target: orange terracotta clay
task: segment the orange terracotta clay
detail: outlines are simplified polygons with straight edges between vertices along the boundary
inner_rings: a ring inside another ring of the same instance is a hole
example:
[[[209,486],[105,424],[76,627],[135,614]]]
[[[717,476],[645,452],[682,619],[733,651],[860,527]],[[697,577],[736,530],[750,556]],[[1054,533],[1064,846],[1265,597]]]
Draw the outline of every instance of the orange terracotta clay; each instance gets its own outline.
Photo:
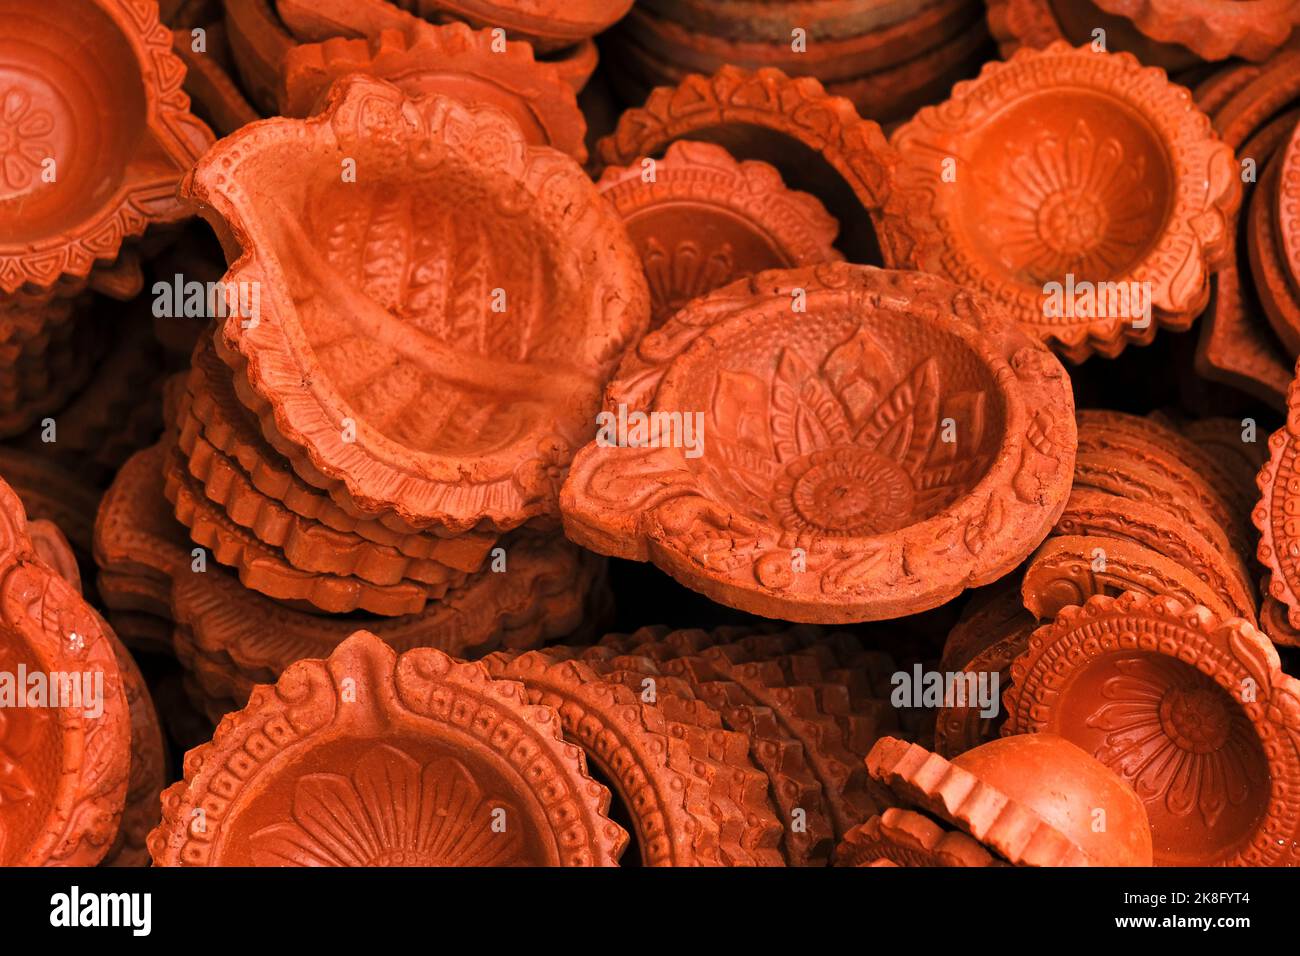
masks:
[[[1290,358],[1300,354],[1300,300],[1289,275],[1276,219],[1280,163],[1285,158],[1276,154],[1264,168],[1257,188],[1252,195],[1246,229],[1251,276],[1266,318]]]
[[[849,100],[831,95],[813,78],[791,79],[773,68],[753,72],[726,66],[712,76],[690,75],[674,87],[654,90],[642,107],[625,111],[613,133],[599,142],[596,153],[601,164],[627,166],[646,156],[660,156],[673,141],[704,137],[723,146],[738,159],[762,159],[780,168],[787,186],[815,193],[840,219],[843,232],[842,251],[866,262],[879,257],[872,223],[892,191],[895,156],[876,123],[860,118]]]
[[[1003,696],[1008,715],[1003,734],[1046,732],[1067,737],[1121,776],[1147,807],[1157,865],[1295,865],[1300,846],[1296,840],[1299,809],[1288,797],[1300,782],[1300,684],[1283,673],[1271,643],[1245,620],[1217,618],[1203,607],[1187,606],[1167,597],[1149,597],[1130,592],[1115,598],[1100,595],[1065,611],[1030,637],[1028,649],[1012,666],[1013,684]]]
[[[46,519],[59,527],[79,554],[86,556],[92,554],[94,522],[100,495],[98,490],[80,475],[65,468],[44,455],[12,448],[0,448],[0,476],[20,498],[26,514],[35,520]]]
[[[889,27],[917,15],[933,4],[934,0],[806,0],[776,3],[764,0],[644,0],[641,6],[659,15],[706,34],[740,40],[790,43],[793,30],[802,29],[810,40],[848,38]]]
[[[112,606],[178,621],[202,655],[221,660],[241,693],[233,695],[241,706],[254,682],[272,682],[296,659],[325,656],[361,623],[399,651],[430,645],[460,657],[473,658],[502,647],[522,650],[575,631],[603,593],[600,561],[562,541],[527,536],[501,542],[504,572],[488,568],[410,617],[329,617],[284,606],[242,586],[235,576],[209,561],[199,571],[183,528],[174,521],[163,495],[162,467],[166,449],[159,446],[140,453],[127,462],[103,500],[96,527],[96,558],[100,568],[100,590]]]
[[[163,823],[148,838],[154,865],[393,866],[464,865],[615,865],[628,835],[608,818],[609,791],[589,776],[581,749],[563,741],[561,719],[553,708],[531,704],[521,683],[490,678],[482,665],[460,663],[431,648],[398,654],[364,630],[345,641],[327,659],[297,662],[274,686],[257,687],[245,708],[223,722],[212,742],[186,755],[184,780],[165,791]],[[197,809],[205,810],[203,828],[193,825]]]
[[[78,592],[42,559],[29,536],[23,506],[9,485],[0,482],[0,563],[3,567],[3,585],[0,589],[0,669],[12,677],[9,692],[19,696],[0,711],[0,866],[94,865],[104,857],[118,831],[127,791],[131,743],[131,721],[111,632]],[[55,673],[73,674],[84,697],[56,705],[48,694],[64,685],[51,682]],[[37,674],[46,675],[46,692],[36,699],[26,697]]]
[[[829,622],[895,617],[937,606],[967,587],[993,581],[1019,563],[1054,523],[1068,494],[1076,439],[1068,381],[1058,362],[989,303],[936,278],[839,264],[759,274],[698,300],[644,340],[625,360],[606,396],[608,433],[577,455],[560,501],[568,537],[598,552],[654,562],[683,583],[727,605],[786,620]],[[614,423],[634,413],[678,413],[704,440],[691,447],[684,430],[654,440]],[[955,441],[944,442],[939,431],[949,420]]]
[[[186,215],[174,192],[181,174],[211,144],[211,132],[188,111],[188,99],[180,89],[185,69],[171,52],[171,34],[158,23],[156,7],[119,0],[72,0],[54,5],[25,0],[4,0],[0,17],[24,26],[6,52],[6,79],[0,90],[0,208],[7,225],[0,246],[0,293],[51,288],[62,279],[86,278],[97,265],[113,262],[125,242],[140,235],[148,225],[178,221]]]
[[[306,121],[281,119],[245,128],[207,154],[182,186],[218,232],[233,264],[225,281],[261,283],[261,320],[230,315],[219,332],[218,350],[235,371],[241,400],[258,411],[265,435],[306,481],[326,489],[340,506],[368,517],[387,514],[412,527],[506,530],[555,512],[558,487],[572,451],[590,436],[601,390],[622,349],[639,337],[648,323],[649,301],[642,271],[623,227],[575,162],[550,149],[528,146],[515,124],[497,110],[471,110],[440,96],[411,101],[389,83],[353,76],[335,86],[324,112]],[[382,234],[408,236],[407,254],[375,258],[376,223],[383,220]],[[354,227],[332,235],[344,209]],[[347,182],[347,161],[356,161],[356,183]],[[467,203],[482,215],[462,216]]]
[[[957,85],[949,103],[925,109],[890,138],[902,156],[896,190],[882,226],[886,261],[891,265],[940,272],[961,283],[989,291],[1012,310],[1019,322],[1077,362],[1095,351],[1112,358],[1130,342],[1150,342],[1157,326],[1185,329],[1208,302],[1210,273],[1228,257],[1241,187],[1232,152],[1214,138],[1206,118],[1189,107],[1189,93],[1127,54],[1102,54],[1058,43],[1040,51],[1022,50],[1004,64],[989,64],[978,79]],[[1122,283],[1123,297],[1108,294],[1090,300],[1083,283]],[[1126,103],[1126,112],[1116,112],[1114,101]]]
[[[1242,0],[1226,3],[1215,0],[1092,0],[1103,10],[1128,18],[1146,35],[1161,42],[1181,44],[1208,60],[1219,60],[1234,56],[1256,61],[1263,60],[1285,43],[1300,18],[1300,7],[1292,0]]]
[[[1144,545],[1121,539],[1091,535],[1059,535],[1048,539],[1035,554],[1026,568],[1022,584],[1022,594],[1025,605],[1038,619],[1052,619],[1064,608],[1082,603],[1095,594],[1115,595],[1125,591],[1134,591],[1150,595],[1172,595],[1184,603],[1205,605],[1221,616],[1232,616],[1235,609],[1198,576],[1197,569],[1190,568]]]
[[[672,144],[660,161],[646,158],[628,167],[607,167],[596,186],[619,212],[640,255],[650,287],[654,328],[691,300],[739,278],[767,269],[812,265],[843,258],[832,245],[839,225],[814,197],[786,189],[777,170],[761,161],[736,162],[722,147],[702,142],[683,141]]]
[[[1095,30],[1103,30],[1106,50],[1131,53],[1145,64],[1160,67],[1172,72],[1200,63],[1201,59],[1183,46],[1156,42],[1141,32],[1126,18],[1105,12],[1092,0],[987,0],[987,19],[1003,58],[1008,58],[1023,46],[1041,50],[1056,41],[1064,40],[1074,45],[1092,43]]]
[[[1275,192],[1276,196],[1275,225],[1277,239],[1290,282],[1290,288],[1293,296],[1300,296],[1300,123],[1297,124],[1275,164],[1279,163]]]
[[[917,745],[891,737],[882,738],[868,757],[869,772],[903,800],[959,828],[1013,864],[1035,866],[1151,866],[1152,836],[1142,802],[1127,788],[1122,778],[1065,738],[1050,733],[1003,737],[947,760]],[[1094,808],[1105,807],[1107,827],[1100,831],[1094,824]]]
[[[1001,582],[971,600],[945,642],[940,667],[944,673],[997,674],[999,688],[1008,683],[1010,662],[1023,650],[1028,634],[1037,626],[1034,617],[1025,609],[1018,588]],[[1002,714],[991,717],[981,714],[981,708],[973,701],[947,700],[935,719],[934,751],[950,759],[983,743],[997,738]]]
[[[391,548],[413,559],[430,559],[463,571],[478,571],[498,537],[494,534],[469,532],[448,538],[429,533],[393,531],[377,520],[354,518],[334,503],[326,493],[303,482],[293,470],[291,464],[263,439],[256,417],[236,398],[230,369],[218,358],[211,337],[204,336],[193,353],[192,364],[178,412],[180,436],[199,436],[240,467],[258,493],[284,505],[290,511],[334,531],[350,535]]]
[[[993,856],[980,843],[961,831],[943,827],[925,815],[905,808],[891,807],[848,833],[836,849],[835,866],[974,867],[1007,865]]]
[[[437,27],[404,14],[400,29],[386,28],[368,39],[335,39],[316,44],[303,44],[289,51],[283,63],[280,111],[284,116],[303,117],[310,114],[335,80],[350,73],[363,73],[392,82],[411,98],[433,94],[448,95],[471,107],[488,106],[500,108],[514,119],[530,144],[552,146],[584,163],[588,157],[585,144],[586,123],[576,101],[576,94],[555,66],[535,59],[528,44],[500,40],[489,30],[472,30],[460,22]]]
[[[788,34],[780,42],[751,42],[731,40],[699,32],[668,19],[653,15],[642,5],[635,7],[618,27],[652,55],[692,72],[711,74],[728,65],[749,70],[774,67],[791,76],[812,76],[824,82],[847,81],[866,73],[889,68],[945,43],[972,26],[980,15],[979,7],[966,0],[931,0],[913,16],[881,28],[841,38],[829,38],[806,43],[802,49],[795,49]]]
[[[105,637],[111,642],[129,713],[130,727],[130,767],[124,808],[116,838],[100,865],[130,867],[148,865],[149,859],[145,843],[148,832],[158,823],[160,794],[166,783],[166,769],[161,728],[147,685],[130,653],[110,630],[105,629]],[[37,557],[78,591],[82,590],[78,564],[70,543],[54,523],[44,519],[30,520],[27,527]]]

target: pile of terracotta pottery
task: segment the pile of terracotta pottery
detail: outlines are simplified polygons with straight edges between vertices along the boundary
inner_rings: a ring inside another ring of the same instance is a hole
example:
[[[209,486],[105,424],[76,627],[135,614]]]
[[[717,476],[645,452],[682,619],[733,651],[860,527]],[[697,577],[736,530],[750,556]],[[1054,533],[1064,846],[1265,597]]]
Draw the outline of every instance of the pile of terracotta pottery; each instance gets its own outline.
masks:
[[[1300,389],[1300,0],[1221,4],[1159,2],[756,0],[421,0],[13,0],[0,24],[0,798],[0,864],[162,866],[1286,866],[1300,864]]]

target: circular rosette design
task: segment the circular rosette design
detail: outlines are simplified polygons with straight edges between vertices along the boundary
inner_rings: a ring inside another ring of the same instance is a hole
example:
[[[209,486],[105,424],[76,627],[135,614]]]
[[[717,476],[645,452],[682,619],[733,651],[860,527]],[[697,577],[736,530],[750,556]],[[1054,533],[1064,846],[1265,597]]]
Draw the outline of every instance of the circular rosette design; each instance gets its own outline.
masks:
[[[1030,637],[1027,651],[1012,664],[1012,685],[1003,696],[1008,714],[1003,734],[1044,731],[1068,738],[1123,777],[1144,803],[1150,820],[1156,865],[1296,865],[1298,809],[1290,796],[1300,784],[1300,683],[1284,674],[1269,639],[1243,619],[1219,619],[1203,607],[1184,605],[1173,599],[1127,592],[1116,598],[1096,595],[1081,607],[1070,607]]]
[[[995,580],[1019,563],[1048,532],[1068,498],[1076,439],[1070,383],[1057,360],[989,303],[936,277],[833,263],[815,268],[768,272],[726,287],[682,309],[626,358],[609,390],[598,437],[576,457],[560,502],[570,539],[601,553],[654,562],[683,583],[729,606],[788,620],[832,623],[895,617],[934,607],[968,587]]]
[[[462,532],[478,526],[500,532],[555,511],[558,488],[572,453],[590,437],[603,386],[623,350],[648,324],[649,299],[641,267],[618,216],[572,159],[546,147],[530,147],[516,124],[497,109],[468,108],[440,95],[410,100],[392,85],[353,75],[335,85],[322,113],[304,121],[283,119],[254,124],[221,141],[198,165],[182,189],[199,203],[234,262],[224,281],[243,296],[217,333],[218,350],[235,371],[239,397],[260,416],[264,433],[304,480],[327,491],[343,509],[415,527]]]
[[[0,481],[0,866],[94,866],[106,855],[117,833],[126,800],[131,748],[131,720],[111,632],[80,594],[42,559],[29,535],[23,506],[10,486]]]
[[[189,100],[180,88],[186,69],[171,51],[171,32],[159,23],[157,6],[121,0],[69,0],[56,4],[22,0],[0,1],[0,19],[23,27],[8,37],[0,61],[0,218],[6,223],[0,243],[0,293],[9,294],[24,288],[44,290],[86,278],[94,268],[115,262],[125,240],[141,235],[150,223],[176,222],[186,214],[175,194],[180,176],[211,143],[211,132],[189,112]]]
[[[359,631],[324,660],[301,661],[289,668],[275,686],[257,686],[245,708],[222,722],[213,741],[186,755],[184,779],[163,793],[163,822],[148,838],[155,865],[396,866],[615,865],[628,835],[606,816],[610,792],[588,776],[582,751],[562,740],[559,716],[550,707],[530,705],[521,684],[489,678],[481,665],[459,663],[432,648],[397,655],[374,635]]]
[[[1043,51],[1023,49],[1006,62],[988,64],[977,79],[957,84],[949,101],[923,110],[891,137],[901,156],[896,190],[882,221],[887,263],[942,274],[965,286],[986,290],[1010,308],[1019,322],[1076,362],[1095,352],[1114,358],[1130,341],[1149,343],[1158,326],[1185,330],[1208,302],[1210,273],[1229,255],[1241,187],[1232,152],[1212,134],[1208,118],[1189,106],[1189,92],[1127,54],[1105,54],[1056,42]]]
[[[1101,10],[1127,18],[1144,34],[1160,42],[1178,44],[1189,49],[1208,62],[1236,56],[1255,61],[1264,60],[1285,43],[1300,20],[1300,10],[1292,0],[1238,0],[1226,3],[1221,0],[1093,0]]]
[[[1289,425],[1279,430],[1269,438],[1270,458],[1258,474],[1257,482],[1261,497],[1251,516],[1260,535],[1256,556],[1269,573],[1267,595],[1285,606],[1285,616],[1291,628],[1300,628],[1300,521],[1296,517],[1297,505],[1300,501],[1300,470],[1297,459],[1298,446]],[[1296,415],[1298,394],[1294,382],[1287,398],[1291,419]]]

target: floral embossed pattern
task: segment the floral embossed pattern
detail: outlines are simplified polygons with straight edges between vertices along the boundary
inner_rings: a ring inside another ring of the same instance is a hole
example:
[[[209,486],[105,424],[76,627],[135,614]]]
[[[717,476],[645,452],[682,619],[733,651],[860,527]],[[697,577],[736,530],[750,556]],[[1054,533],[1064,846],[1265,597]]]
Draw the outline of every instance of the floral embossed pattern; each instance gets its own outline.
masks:
[[[1185,330],[1209,301],[1209,277],[1231,252],[1231,229],[1242,191],[1231,150],[1214,136],[1207,116],[1187,107],[1187,90],[1170,83],[1163,71],[1145,67],[1129,54],[1100,53],[1058,42],[1042,50],[1022,49],[1004,63],[988,63],[978,78],[957,84],[949,101],[923,110],[891,136],[902,157],[897,188],[884,214],[882,241],[887,264],[944,274],[957,283],[986,291],[1009,307],[1020,323],[1076,363],[1096,352],[1114,358],[1129,342],[1149,343],[1158,327]]]
[[[1123,777],[1145,803],[1152,830],[1156,865],[1295,865],[1297,849],[1294,840],[1300,810],[1285,797],[1300,782],[1300,683],[1283,672],[1270,640],[1243,618],[1219,618],[1204,607],[1184,605],[1172,598],[1127,591],[1116,597],[1094,595],[1081,607],[1069,607],[1030,636],[1026,651],[1011,664],[1011,684],[1003,696],[1007,714],[1003,736],[1040,731],[1065,736]]]
[[[54,129],[54,119],[49,111],[33,107],[30,93],[19,86],[0,91],[0,173],[7,188],[14,192],[25,189],[30,185],[44,161],[52,155],[53,147],[47,136]]]
[[[560,502],[570,538],[604,553],[653,560],[684,583],[728,604],[786,619],[831,621],[888,617],[932,606],[1006,563],[1014,564],[1040,540],[1064,503],[1050,490],[1068,484],[1075,443],[1071,401],[1060,366],[997,312],[940,280],[841,264],[770,273],[723,288],[678,313],[627,358],[607,394],[607,410],[699,422],[694,446],[668,441],[590,444],[576,459]]]
[[[316,773],[303,776],[295,784],[289,821],[260,829],[251,836],[253,865],[364,866],[500,866],[518,860],[519,836],[506,828],[504,834],[493,832],[493,820],[509,820],[514,808],[488,797],[468,769],[452,756],[440,756],[422,764],[396,747],[380,743],[362,755],[349,773]]]

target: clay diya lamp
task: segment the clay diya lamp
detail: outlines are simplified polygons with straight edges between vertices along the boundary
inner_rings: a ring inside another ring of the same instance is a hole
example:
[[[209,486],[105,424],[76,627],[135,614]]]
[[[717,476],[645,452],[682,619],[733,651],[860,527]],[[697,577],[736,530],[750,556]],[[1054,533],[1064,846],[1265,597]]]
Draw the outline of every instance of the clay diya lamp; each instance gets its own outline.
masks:
[[[115,841],[100,864],[106,866],[145,866],[150,862],[144,840],[148,833],[158,823],[160,794],[166,782],[166,770],[161,729],[149,690],[133,658],[111,630],[105,629],[104,637],[111,643],[128,709],[130,725],[130,766],[123,813]],[[44,519],[29,520],[27,528],[35,552],[39,559],[80,593],[82,589],[78,563],[68,540],[54,523]]]
[[[346,640],[327,659],[297,662],[274,686],[258,686],[245,708],[224,720],[214,740],[186,755],[184,779],[163,793],[163,823],[148,838],[154,865],[393,866],[616,865],[628,835],[607,817],[610,792],[591,778],[581,749],[563,740],[560,716],[552,707],[531,704],[521,683],[491,678],[481,664],[460,663],[433,649],[418,649],[399,656],[379,639],[363,631]]]
[[[0,602],[0,666],[7,678],[6,702],[0,713],[0,864],[13,866],[94,865],[104,857],[117,833],[127,792],[131,742],[131,723],[111,632],[80,594],[41,558],[29,534],[22,504],[9,486],[0,481],[0,563],[4,566]]]
[[[828,689],[799,683],[800,679],[774,660],[728,638],[725,631],[660,633],[633,639],[632,646],[611,646],[607,637],[598,647],[570,649],[607,680],[620,681],[642,693],[648,677],[660,689],[704,702],[721,716],[724,727],[749,736],[753,761],[769,778],[771,799],[783,821],[803,820],[804,828],[787,826],[781,848],[790,866],[824,866],[832,841],[878,811],[863,768],[863,758],[880,733],[871,733],[868,740],[852,732],[847,708],[835,705]],[[782,633],[783,648],[808,647],[796,634]],[[552,656],[563,649],[547,648]]]
[[[1238,485],[1216,460],[1172,429],[1150,418],[1099,409],[1088,409],[1077,412],[1079,452],[1109,457],[1121,455],[1157,473],[1180,492],[1180,498],[1194,503],[1213,519],[1237,546],[1249,544],[1248,517],[1255,498],[1253,490]]]
[[[574,160],[548,148],[528,146],[516,124],[498,110],[471,109],[438,95],[412,101],[386,82],[355,76],[335,84],[324,112],[306,121],[282,119],[248,127],[217,144],[182,186],[216,230],[233,264],[224,281],[260,287],[260,320],[247,322],[236,310],[218,331],[218,350],[234,370],[241,400],[259,414],[265,434],[305,480],[329,492],[339,506],[370,518],[385,514],[405,527],[503,531],[555,513],[558,488],[570,456],[592,433],[602,388],[623,349],[643,333],[650,314],[644,275],[621,222]],[[373,260],[374,230],[409,238],[404,255]],[[356,182],[346,182],[340,156],[356,162]],[[353,224],[345,238],[332,234],[344,211]],[[467,200],[483,214],[464,217]]]
[[[633,822],[635,839],[645,865],[786,865],[778,849],[782,828],[768,797],[767,780],[749,759],[749,738],[722,730],[719,716],[706,707],[696,708],[678,697],[657,694],[655,703],[645,703],[640,692],[615,681],[605,680],[585,662],[553,658],[545,652],[536,651],[517,656],[494,654],[482,661],[493,678],[522,682],[532,703],[554,708],[561,720],[566,739],[582,748],[603,779],[609,781]],[[733,737],[734,746],[710,751],[723,737]]]
[[[569,539],[600,553],[653,562],[682,583],[726,605],[785,620],[828,623],[899,617],[937,606],[969,587],[995,580],[1019,563],[1054,524],[1070,488],[1075,438],[1069,381],[1056,359],[990,303],[937,278],[832,263],[821,267],[763,273],[696,300],[640,342],[607,390],[607,422],[665,421],[665,414],[693,426],[695,437],[612,429],[576,456],[560,502]],[[954,442],[943,441],[944,421]]]
[[[1287,41],[1300,18],[1300,12],[1290,0],[1246,0],[1242,2],[1223,3],[1216,0],[1092,0],[1102,10],[1129,19],[1145,35],[1163,43],[1177,44],[1190,49],[1205,60],[1220,60],[1235,56],[1254,61],[1265,60]]]
[[[942,826],[923,814],[910,809],[891,807],[849,832],[836,848],[835,866],[967,867],[1001,866],[1006,864],[992,856],[984,846],[964,832]]]
[[[1026,610],[1017,587],[1000,583],[987,592],[977,595],[967,607],[945,643],[939,669],[945,673],[975,674],[977,682],[980,674],[997,675],[997,688],[1005,687],[1009,680],[1010,663],[1023,649],[1028,636],[1036,626],[1035,618]],[[934,748],[937,753],[950,759],[963,752],[997,738],[1002,714],[987,715],[976,700],[955,699],[945,700],[935,719]]]
[[[277,93],[283,61],[296,42],[277,15],[270,0],[228,0],[225,4],[225,23],[230,53],[243,90],[262,115],[274,115],[277,111]]]
[[[1152,833],[1143,804],[1119,775],[1062,736],[1044,733],[1004,737],[984,744],[948,760],[919,746],[890,736],[880,739],[866,760],[871,776],[889,788],[900,800],[961,830],[1009,863],[1024,866],[1150,866],[1152,862]],[[1104,812],[1105,828],[1097,828],[1098,810]]]
[[[1185,330],[1209,299],[1209,275],[1231,253],[1232,229],[1241,189],[1232,152],[1212,135],[1207,118],[1188,106],[1189,94],[1127,54],[1100,54],[1059,43],[1042,50],[1022,50],[1005,63],[988,66],[978,79],[956,85],[948,103],[922,110],[890,138],[902,157],[894,197],[882,224],[886,263],[943,274],[961,283],[985,289],[1012,311],[1018,322],[1076,362],[1095,352],[1114,358],[1129,342],[1150,342],[1158,326]]]
[[[1051,619],[1065,607],[1081,603],[1094,594],[1117,594],[1130,590],[1151,595],[1169,594],[1186,603],[1201,603],[1220,615],[1231,616],[1236,611],[1193,570],[1153,549],[1128,540],[1094,535],[1058,535],[1048,539],[1034,555],[1026,567],[1022,585],[1022,597],[1027,608],[1039,619]]]
[[[768,269],[814,265],[843,258],[832,245],[839,226],[815,197],[786,189],[776,168],[758,161],[737,162],[722,147],[702,142],[674,142],[660,161],[647,159],[628,167],[607,167],[596,186],[618,211],[639,254],[650,286],[653,326],[657,327],[687,302],[739,278]]]
[[[502,28],[513,38],[527,41],[539,50],[553,50],[578,44],[604,31],[625,15],[632,6],[632,0],[579,0],[566,4],[548,4],[542,9],[527,0],[419,0],[403,5],[422,18],[438,22],[457,19],[479,29]],[[345,7],[327,0],[320,4],[305,0],[274,0],[279,15],[295,36],[304,41],[320,41],[339,34],[338,27],[341,21],[364,33],[376,32],[366,27],[389,23],[394,5],[384,0],[356,0]]]
[[[1179,426],[1179,431],[1219,461],[1223,468],[1231,473],[1234,482],[1239,486],[1254,489],[1255,476],[1268,459],[1267,442],[1258,440],[1257,434],[1248,430],[1243,420],[1224,416],[1183,421]]]
[[[281,113],[293,117],[308,116],[335,80],[350,73],[363,73],[392,82],[411,98],[433,94],[450,96],[471,107],[494,106],[514,118],[529,144],[551,146],[574,157],[580,164],[588,158],[585,144],[586,124],[573,90],[555,66],[535,59],[527,43],[500,40],[491,30],[473,30],[460,22],[438,27],[404,14],[401,29],[386,28],[368,39],[334,39],[321,44],[302,44],[287,53],[282,68]]]
[[[260,117],[226,69],[216,51],[194,50],[194,38],[191,30],[177,28],[173,33],[173,51],[186,67],[184,90],[191,99],[194,112],[206,122],[221,136],[227,135]],[[204,26],[206,44],[226,44],[224,22],[216,22]]]
[[[864,262],[880,258],[873,223],[893,188],[893,167],[897,160],[876,123],[860,117],[849,100],[831,95],[814,78],[791,78],[772,68],[752,72],[727,66],[711,76],[689,75],[671,88],[656,89],[639,108],[626,111],[613,132],[597,144],[597,157],[602,165],[630,166],[644,157],[660,157],[672,142],[683,139],[707,139],[726,148],[735,158],[764,160],[779,168],[788,187],[814,193],[841,218],[843,252]]]
[[[726,65],[752,70],[774,67],[791,76],[812,76],[824,82],[846,81],[873,71],[887,69],[949,41],[975,23],[983,13],[979,6],[964,0],[933,0],[912,16],[885,27],[842,38],[824,39],[797,47],[789,34],[777,42],[739,41],[702,33],[668,19],[653,15],[642,5],[636,6],[620,24],[616,32],[626,32],[651,55],[689,71],[710,75]]]
[[[79,0],[54,6],[23,0],[7,0],[3,16],[25,26],[7,47],[4,59],[8,80],[0,100],[0,202],[7,224],[0,250],[0,293],[53,288],[60,280],[85,279],[98,264],[113,263],[125,243],[142,234],[149,225],[177,222],[187,214],[174,192],[181,175],[211,143],[211,133],[191,114],[181,86],[185,67],[172,55],[170,33],[160,28],[155,7],[140,8],[123,0]]]
[[[1295,865],[1298,809],[1290,798],[1300,777],[1297,729],[1300,725],[1300,684],[1283,673],[1271,642],[1245,620],[1218,618],[1202,607],[1184,605],[1170,598],[1126,593],[1117,598],[1097,595],[1081,607],[1070,608],[1031,636],[1027,651],[1012,664],[1013,683],[1003,698],[1008,712],[1003,734],[1046,732],[1070,739],[1122,777],[1147,807],[1157,865]]]

